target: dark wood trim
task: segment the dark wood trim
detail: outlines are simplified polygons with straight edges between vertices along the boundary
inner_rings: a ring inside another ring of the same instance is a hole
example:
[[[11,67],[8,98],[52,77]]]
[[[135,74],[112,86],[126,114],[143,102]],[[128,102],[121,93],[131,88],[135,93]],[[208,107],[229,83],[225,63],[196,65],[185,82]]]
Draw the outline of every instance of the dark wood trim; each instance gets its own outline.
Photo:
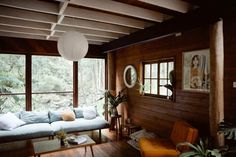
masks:
[[[78,107],[78,62],[73,62],[73,107]]]
[[[55,41],[42,40],[30,39],[21,38],[5,37],[0,36],[0,53],[8,53],[13,54],[11,53],[18,54],[27,54],[36,55],[55,56],[60,56],[57,49],[57,42]],[[100,45],[89,45],[88,53],[86,54],[85,58],[105,58],[106,56],[106,54],[102,53]]]
[[[25,85],[26,89],[25,89],[26,91],[26,111],[31,111],[32,109],[32,94],[31,96],[32,92],[32,56],[31,54],[27,54],[26,57],[26,71],[25,78],[26,76],[25,82],[26,80],[26,87]]]
[[[160,24],[155,25],[139,31],[118,39],[110,42],[102,46],[102,50],[103,52],[107,52],[115,50],[136,44],[139,44],[166,36],[170,35],[174,35],[175,33],[184,31],[188,30],[202,26],[207,25],[213,22],[217,21],[218,18],[219,17],[213,14],[215,13],[209,14],[209,10],[202,10],[198,9],[198,10],[184,14],[181,16],[172,19],[167,21]]]
[[[106,57],[105,60],[105,88],[107,91],[108,87],[108,57]],[[104,116],[107,121],[108,119],[108,109],[107,105],[105,105],[104,110]],[[105,104],[109,103],[108,102],[108,100],[106,97],[105,99]]]

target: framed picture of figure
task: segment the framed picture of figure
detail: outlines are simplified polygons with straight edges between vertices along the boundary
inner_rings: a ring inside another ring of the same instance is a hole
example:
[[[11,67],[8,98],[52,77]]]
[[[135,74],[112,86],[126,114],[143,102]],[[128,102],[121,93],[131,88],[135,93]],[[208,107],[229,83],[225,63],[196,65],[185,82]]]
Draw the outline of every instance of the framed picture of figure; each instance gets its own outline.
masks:
[[[183,90],[195,91],[204,92],[209,92],[210,88],[210,54],[209,49],[203,49],[201,50],[196,50],[187,52],[183,52],[183,75],[182,82]]]

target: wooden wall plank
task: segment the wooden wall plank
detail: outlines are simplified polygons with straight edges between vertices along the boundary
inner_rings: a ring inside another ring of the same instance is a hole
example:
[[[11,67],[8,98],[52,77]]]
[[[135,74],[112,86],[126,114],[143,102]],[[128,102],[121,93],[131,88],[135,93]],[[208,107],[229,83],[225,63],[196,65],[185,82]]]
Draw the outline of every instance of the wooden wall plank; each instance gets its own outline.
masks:
[[[116,54],[116,74],[117,80],[116,86],[120,88],[124,87],[123,80],[123,71],[125,66],[129,64],[134,65],[138,72],[138,77],[140,71],[139,67],[141,61],[161,58],[174,57],[176,61],[176,73],[177,77],[176,88],[176,98],[175,102],[144,96],[140,96],[138,92],[138,88],[137,84],[134,88],[128,90],[128,116],[136,123],[149,130],[155,131],[162,136],[168,136],[172,128],[174,121],[178,119],[183,119],[200,129],[201,134],[209,134],[209,108],[209,93],[190,92],[182,90],[182,52],[191,50],[209,48],[209,36],[208,27],[202,27],[192,30],[182,32],[182,36],[177,37],[173,35],[164,38],[141,44],[118,50]]]
[[[170,36],[145,43],[124,48],[116,51],[116,74],[117,80],[116,84],[117,88],[124,88],[123,80],[123,71],[125,66],[129,64],[134,65],[138,72],[138,77],[140,71],[139,67],[141,61],[165,57],[175,57],[176,61],[176,98],[175,102],[168,101],[139,95],[137,85],[133,88],[128,90],[128,105],[127,103],[128,116],[136,123],[147,129],[152,130],[163,136],[167,136],[169,134],[173,124],[176,119],[184,119],[199,129],[201,135],[209,135],[209,93],[191,92],[182,90],[182,56],[183,52],[188,51],[209,48],[209,30],[208,26],[205,26],[182,32],[182,36],[177,37],[173,36]],[[232,38],[232,34],[236,34],[236,23],[233,17],[231,18],[224,19],[224,53],[225,57],[224,62],[225,62],[224,71],[224,92],[225,100],[224,98],[225,110],[225,121],[233,122],[236,126],[236,117],[234,113],[236,109],[236,101],[235,97],[236,93],[236,88],[232,88],[233,81],[236,81],[236,64],[235,60],[236,56],[236,38]]]

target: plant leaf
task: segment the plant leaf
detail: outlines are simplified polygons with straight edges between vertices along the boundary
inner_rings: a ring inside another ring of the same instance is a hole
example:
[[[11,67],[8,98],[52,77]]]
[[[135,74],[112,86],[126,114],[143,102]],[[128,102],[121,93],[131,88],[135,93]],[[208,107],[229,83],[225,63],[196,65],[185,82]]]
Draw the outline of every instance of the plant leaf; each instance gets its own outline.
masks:
[[[204,150],[202,150],[202,147],[200,145],[196,145],[196,146],[198,149],[200,154],[204,154]]]
[[[189,152],[185,152],[179,155],[179,157],[189,157],[199,155],[198,152],[194,151],[187,151]]]
[[[177,150],[179,148],[177,147],[184,146],[188,146],[193,149],[197,151],[198,152],[199,152],[198,148],[192,144],[188,142],[183,142],[176,145]]]
[[[212,153],[210,154],[216,157],[221,157],[221,154],[218,149],[215,149],[211,150],[207,150],[208,153]]]
[[[204,145],[203,141],[201,140],[203,139],[200,139],[200,143],[199,141],[201,147],[204,153],[206,151]]]

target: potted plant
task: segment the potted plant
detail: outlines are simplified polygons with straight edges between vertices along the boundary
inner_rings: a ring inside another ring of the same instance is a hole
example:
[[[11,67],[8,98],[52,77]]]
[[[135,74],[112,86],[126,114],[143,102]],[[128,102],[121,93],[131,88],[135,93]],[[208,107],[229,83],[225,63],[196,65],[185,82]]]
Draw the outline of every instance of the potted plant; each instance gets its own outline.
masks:
[[[66,139],[67,133],[63,130],[59,130],[61,131],[57,132],[56,136],[58,139],[59,141],[60,139],[60,144],[61,146],[65,146],[66,142],[67,142]]]
[[[118,95],[113,94],[112,92],[108,90],[108,91],[105,92],[105,95],[108,99],[108,104],[109,106],[108,111],[111,117],[112,116],[117,116],[118,114],[117,107],[120,103],[128,101],[127,100],[127,95],[125,93],[126,88],[125,88],[118,92]]]
[[[176,148],[178,149],[178,148],[183,146],[187,146],[192,150],[185,152],[182,153],[178,156],[181,157],[221,157],[221,150],[219,149],[210,149],[209,144],[207,138],[204,143],[202,139],[200,139],[199,144],[192,144],[188,142],[184,142],[177,144]]]

